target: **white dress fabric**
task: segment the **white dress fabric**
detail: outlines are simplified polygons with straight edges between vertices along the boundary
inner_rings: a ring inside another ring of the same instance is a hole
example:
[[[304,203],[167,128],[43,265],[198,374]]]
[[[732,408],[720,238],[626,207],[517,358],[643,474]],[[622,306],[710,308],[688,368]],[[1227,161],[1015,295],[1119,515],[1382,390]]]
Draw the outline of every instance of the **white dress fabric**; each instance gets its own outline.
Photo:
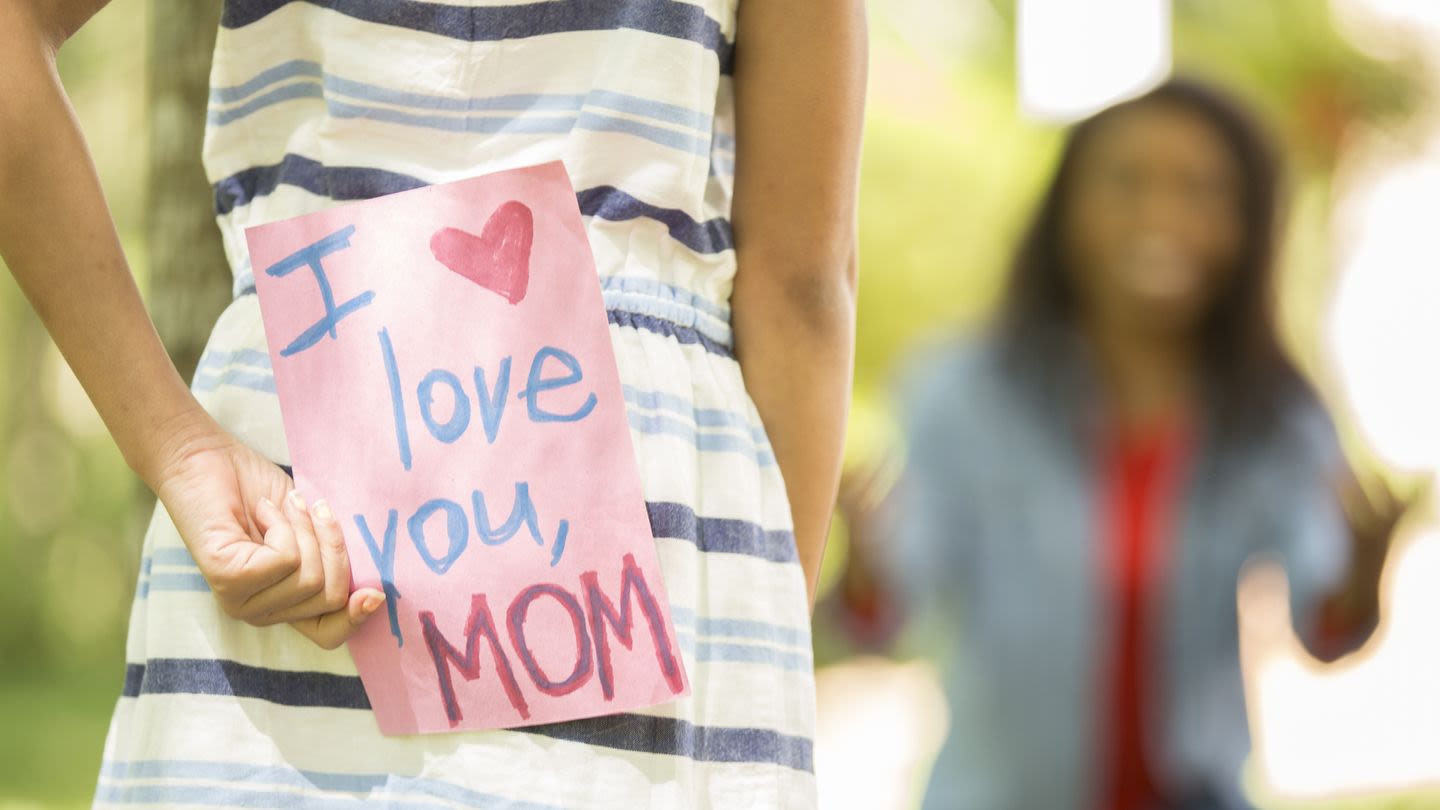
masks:
[[[403,808],[805,808],[815,806],[812,754],[814,689],[807,605],[782,478],[733,354],[728,303],[736,266],[729,221],[734,156],[731,71],[736,0],[620,0],[498,5],[480,0],[226,0],[213,66],[205,165],[235,282],[235,299],[218,321],[192,386],[201,402],[223,425],[280,466],[289,462],[242,229],[358,199],[514,167],[562,159],[573,181],[598,268],[647,506],[693,694],[643,711],[527,729],[397,737],[381,736],[347,650],[321,651],[286,625],[260,629],[224,617],[163,509],[157,509],[144,541],[142,569],[130,622],[124,689],[110,726],[95,806],[338,808],[366,803]]]

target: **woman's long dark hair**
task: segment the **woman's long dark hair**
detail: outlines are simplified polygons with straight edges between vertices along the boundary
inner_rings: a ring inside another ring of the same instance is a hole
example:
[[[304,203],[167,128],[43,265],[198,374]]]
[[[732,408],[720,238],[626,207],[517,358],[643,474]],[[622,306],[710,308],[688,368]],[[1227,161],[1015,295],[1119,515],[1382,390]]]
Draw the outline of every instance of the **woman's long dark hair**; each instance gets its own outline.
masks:
[[[1108,121],[1136,107],[1159,103],[1177,105],[1200,116],[1218,132],[1239,170],[1243,240],[1231,284],[1218,295],[1201,326],[1202,363],[1214,416],[1226,427],[1250,431],[1269,423],[1294,395],[1308,395],[1309,389],[1282,349],[1274,326],[1272,289],[1280,178],[1279,162],[1265,135],[1249,114],[1222,92],[1192,79],[1173,79],[1141,97],[1110,107],[1071,128],[1056,173],[1014,258],[999,325],[1002,345],[1017,371],[1042,375],[1052,373],[1068,352],[1064,344],[1074,338],[1079,303],[1067,271],[1064,238],[1069,192],[1081,155]]]

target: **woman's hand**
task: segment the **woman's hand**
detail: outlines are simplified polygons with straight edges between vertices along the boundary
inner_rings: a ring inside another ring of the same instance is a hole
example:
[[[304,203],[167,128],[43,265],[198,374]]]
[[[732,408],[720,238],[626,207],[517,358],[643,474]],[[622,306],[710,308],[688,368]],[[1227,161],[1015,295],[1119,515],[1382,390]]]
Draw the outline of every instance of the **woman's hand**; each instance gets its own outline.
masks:
[[[286,621],[322,648],[333,649],[345,642],[384,602],[383,592],[369,588],[350,593],[350,566],[340,526],[323,499],[308,506],[283,471],[207,419],[198,437],[183,439],[161,467],[154,488],[226,615],[260,627]]]

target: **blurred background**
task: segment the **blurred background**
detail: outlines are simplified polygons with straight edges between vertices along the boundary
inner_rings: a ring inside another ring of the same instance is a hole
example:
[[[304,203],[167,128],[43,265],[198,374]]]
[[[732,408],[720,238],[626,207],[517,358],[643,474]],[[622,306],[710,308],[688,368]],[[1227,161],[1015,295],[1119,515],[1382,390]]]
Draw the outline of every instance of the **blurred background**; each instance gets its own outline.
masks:
[[[1155,84],[1175,70],[1219,81],[1261,112],[1282,145],[1290,176],[1278,303],[1285,345],[1325,400],[1340,429],[1347,459],[1375,498],[1427,501],[1429,475],[1440,466],[1440,375],[1435,368],[1440,316],[1440,5],[1426,0],[1092,0],[871,0],[871,76],[862,183],[860,330],[848,464],[885,485],[900,449],[891,392],[896,365],[919,343],[975,328],[996,304],[1015,242],[1053,166],[1065,124]],[[154,503],[125,466],[88,402],[7,274],[0,276],[0,567],[11,572],[0,606],[0,807],[84,806],[92,792],[104,730],[123,675],[123,641],[142,528]],[[1405,514],[1382,583],[1381,627],[1358,653],[1324,666],[1282,637],[1246,663],[1257,749],[1246,774],[1253,800],[1265,807],[1440,807],[1440,597],[1440,553],[1430,510],[1423,506]],[[188,375],[229,284],[198,159],[216,9],[147,0],[116,0],[61,52],[62,75],[87,133],[130,258],[176,361]],[[913,808],[945,729],[945,701],[932,668],[919,662],[859,656],[841,631],[822,625],[815,639],[821,714],[816,756],[823,808]],[[834,527],[822,588],[833,588],[850,552],[843,514]]]

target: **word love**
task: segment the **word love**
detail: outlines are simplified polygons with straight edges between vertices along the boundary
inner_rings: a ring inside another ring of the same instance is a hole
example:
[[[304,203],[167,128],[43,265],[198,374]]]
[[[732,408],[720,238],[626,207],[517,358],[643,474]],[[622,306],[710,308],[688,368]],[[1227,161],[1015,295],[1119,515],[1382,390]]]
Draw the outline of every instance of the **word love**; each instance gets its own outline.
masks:
[[[278,353],[285,358],[308,350],[327,337],[338,340],[337,325],[345,318],[375,302],[375,293],[368,290],[337,305],[324,261],[329,255],[348,249],[357,229],[351,224],[295,252],[265,269],[266,275],[281,278],[305,267],[312,273],[325,312]],[[572,353],[547,344],[536,351],[531,359],[525,387],[515,397],[525,402],[528,416],[533,423],[580,421],[592,412],[599,400],[589,391],[579,405],[567,411],[551,410],[541,403],[541,396],[581,383],[585,376],[580,363]],[[434,368],[419,381],[415,393],[419,414],[431,436],[448,445],[460,439],[470,427],[472,413],[469,396],[458,375],[446,369]],[[488,382],[484,367],[472,368],[476,404],[488,443],[495,443],[509,397],[512,357],[502,358],[493,388]],[[380,328],[378,336],[391,401],[398,455],[405,470],[410,472],[414,463],[401,373],[388,328]],[[502,206],[501,224],[518,221],[528,235],[530,211],[516,202],[514,210]],[[507,256],[510,263],[520,266],[522,257],[505,248],[511,240],[501,239],[502,234],[491,234],[488,226],[484,236],[501,243],[494,248]],[[437,395],[443,389],[450,400],[448,416],[442,420],[436,414]],[[558,364],[563,370],[559,376],[546,376],[547,363]],[[523,238],[524,255],[528,257],[530,237]],[[523,280],[529,280],[526,267]]]
[[[582,572],[578,593],[556,583],[537,583],[524,588],[512,599],[504,614],[504,634],[500,630],[485,593],[472,594],[469,616],[458,646],[441,630],[432,611],[422,611],[419,616],[426,645],[436,671],[441,699],[451,728],[462,722],[463,714],[455,689],[452,667],[468,682],[481,678],[481,643],[488,651],[497,679],[512,708],[524,719],[530,718],[530,709],[512,665],[511,652],[532,685],[544,695],[558,697],[575,692],[596,678],[604,701],[615,697],[615,669],[611,645],[611,635],[627,650],[634,651],[638,612],[646,625],[660,674],[671,694],[680,694],[685,688],[683,670],[667,628],[664,614],[633,554],[625,554],[622,563],[618,606],[603,589],[597,571]],[[558,670],[570,667],[563,678],[555,678],[542,666],[528,631],[533,611],[547,604],[564,615],[559,624],[566,628],[574,650]]]
[[[571,353],[552,346],[543,346],[533,354],[525,388],[514,397],[525,402],[529,420],[534,423],[577,422],[588,416],[597,404],[595,393],[588,392],[581,403],[567,411],[550,410],[541,401],[542,395],[580,383],[585,378],[579,362]],[[429,434],[441,443],[452,444],[465,435],[471,424],[470,397],[458,375],[441,367],[428,372],[417,385],[415,393],[419,414]],[[512,359],[508,356],[501,360],[493,389],[488,383],[485,369],[479,365],[473,368],[473,383],[477,408],[487,441],[492,444],[496,441],[508,399]],[[408,471],[414,466],[401,370],[387,329],[382,328],[378,334],[390,395],[398,454],[404,469]],[[448,401],[448,414],[443,420],[437,416],[437,399],[441,390]],[[546,364],[552,360],[565,370],[558,376],[546,376]]]

